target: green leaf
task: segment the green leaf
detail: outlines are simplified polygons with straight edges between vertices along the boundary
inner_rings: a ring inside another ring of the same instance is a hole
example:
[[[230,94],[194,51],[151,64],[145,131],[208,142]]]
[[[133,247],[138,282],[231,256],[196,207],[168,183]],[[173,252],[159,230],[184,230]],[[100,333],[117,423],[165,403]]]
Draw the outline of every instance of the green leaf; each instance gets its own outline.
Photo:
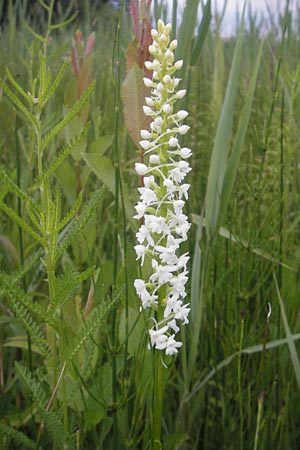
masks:
[[[36,450],[40,447],[37,447],[36,443],[33,441],[23,433],[17,430],[16,430],[10,426],[4,424],[0,424],[0,435],[4,437],[4,436],[13,439],[14,444],[19,446],[17,448]]]
[[[34,117],[32,116],[27,108],[18,98],[11,90],[8,86],[4,81],[5,80],[0,79],[0,89],[1,87],[10,99],[15,105],[24,115],[28,120],[31,123],[35,126],[36,126],[36,122]]]
[[[92,142],[89,148],[89,153],[94,153],[98,155],[99,157],[104,155],[104,154],[108,149],[111,145],[114,139],[114,135],[108,135],[106,136],[102,136],[95,141]]]
[[[275,274],[273,271],[273,275],[275,283],[276,290],[280,306],[281,313],[285,331],[287,342],[289,349],[294,370],[297,382],[299,388],[300,390],[300,363],[299,358],[295,344],[293,335],[291,332],[288,322],[283,301],[280,292]]]
[[[150,118],[143,113],[143,106],[145,101],[145,97],[149,95],[149,88],[146,88],[143,81],[143,77],[145,76],[144,71],[138,67],[138,65],[134,63],[128,72],[121,88],[121,96],[124,108],[125,124],[130,136],[138,149],[140,139],[141,141],[140,132],[141,129],[149,129],[150,122]]]
[[[25,19],[22,23],[25,27],[30,33],[36,39],[40,42],[42,43],[46,43],[46,39],[41,35],[35,32],[32,27],[28,24],[26,20]]]
[[[201,21],[198,31],[197,36],[195,39],[196,41],[193,47],[190,64],[191,66],[195,66],[197,63],[208,32],[209,30],[211,19],[212,18],[211,11],[211,0],[208,0],[204,7],[202,20]]]
[[[46,169],[43,176],[48,178],[54,173],[67,157],[73,150],[87,135],[88,131],[90,127],[90,122],[88,122],[81,132],[81,133],[77,134],[73,139],[69,141],[67,145],[65,145],[51,165]]]
[[[19,266],[20,262],[20,257],[18,252],[16,248],[13,244],[9,237],[8,237],[4,235],[0,234],[0,254],[8,267],[15,268]]]
[[[28,337],[29,336],[26,335],[22,336],[16,336],[8,338],[8,339],[3,345],[3,347],[8,347],[19,348],[24,350],[28,350]],[[42,355],[42,353],[40,349],[37,345],[31,343],[31,351],[38,354]]]
[[[199,0],[187,0],[185,6],[183,13],[182,20],[179,30],[178,35],[178,46],[176,50],[176,59],[180,60],[184,60],[185,63],[181,72],[182,76],[186,67],[190,64],[191,46],[194,35],[196,25],[197,21],[198,15]]]
[[[42,138],[41,148],[45,148],[52,139],[69,123],[70,123],[73,118],[80,112],[91,96],[95,88],[95,81],[91,83],[87,89],[77,101],[63,119],[55,125],[53,129]]]
[[[222,213],[219,218],[219,222],[225,214],[232,192],[235,181],[241,153],[243,147],[251,113],[251,109],[256,83],[263,47],[263,42],[262,42],[251,77],[250,84],[245,102],[241,114],[234,146],[229,160],[227,164],[222,190],[221,203],[221,209]]]
[[[75,343],[73,343],[72,348],[68,353],[66,358],[67,362],[71,362],[80,349],[84,346],[87,340],[92,336],[94,332],[100,325],[109,312],[115,307],[117,303],[120,299],[124,292],[124,286],[115,291],[111,299],[108,301],[102,303],[98,306],[93,309],[84,323],[82,327],[78,332],[77,338]]]
[[[9,217],[19,226],[26,232],[30,235],[37,241],[40,242],[45,248],[47,245],[47,243],[44,238],[34,231],[27,222],[20,217],[15,211],[2,202],[0,202],[0,209],[2,209],[8,217]]]
[[[113,195],[115,194],[115,169],[112,162],[108,157],[104,156],[99,157],[97,154],[91,153],[86,153],[82,155],[85,161],[89,167],[97,176],[108,188]],[[126,215],[129,221],[133,223],[134,208],[129,198],[128,188],[124,181],[122,180],[123,193]]]
[[[60,241],[58,246],[56,255],[55,260],[56,261],[60,258],[64,251],[73,240],[83,229],[95,211],[99,204],[103,199],[105,195],[106,190],[104,186],[97,191],[93,193],[90,200],[85,205],[79,217],[72,221],[67,228],[66,232]]]
[[[0,273],[0,284],[10,301],[13,310],[25,329],[30,335],[33,341],[37,346],[42,354],[46,356],[49,355],[50,351],[47,343],[38,324],[34,320],[31,315],[31,312],[38,316],[43,321],[46,317],[39,305],[39,304],[32,302],[31,298],[27,297],[25,293],[18,287],[13,284],[11,277],[3,273]]]
[[[0,168],[0,182],[4,184],[8,187],[9,191],[14,193],[15,194],[22,200],[27,203],[29,203],[31,208],[35,211],[37,212],[39,211],[39,207],[37,203],[31,198],[30,198],[26,192],[22,191],[19,187],[7,173],[1,165]]]
[[[67,214],[60,222],[57,227],[56,232],[58,232],[66,226],[73,218],[78,212],[81,206],[82,202],[82,196],[83,196],[82,192],[80,192],[73,207],[69,210]]]
[[[206,229],[209,239],[215,234],[219,217],[220,209],[220,200],[223,188],[223,184],[226,171],[229,152],[230,142],[232,134],[233,117],[236,97],[237,93],[242,57],[243,33],[243,18],[242,24],[238,34],[233,60],[230,72],[224,101],[216,133],[210,164],[207,184],[205,214],[207,225]]]
[[[7,78],[13,86],[18,93],[31,105],[32,105],[32,100],[31,98],[22,88],[13,77],[11,73],[7,67],[5,69]]]
[[[47,89],[42,91],[42,95],[39,99],[40,103],[40,108],[44,107],[45,105],[51,97],[60,83],[62,79],[66,69],[67,65],[67,60],[64,60],[62,65],[53,83],[52,83],[51,87],[47,87]]]
[[[89,167],[97,176],[108,188],[114,194],[115,178],[115,170],[112,161],[108,157],[104,156],[99,156],[95,153],[85,153],[81,155]]]
[[[67,439],[67,436],[62,423],[55,413],[52,411],[46,411],[47,401],[47,396],[41,384],[35,379],[32,376],[28,369],[20,363],[16,362],[15,365],[17,373],[29,391],[38,409],[46,428],[53,437],[53,438],[63,442]]]

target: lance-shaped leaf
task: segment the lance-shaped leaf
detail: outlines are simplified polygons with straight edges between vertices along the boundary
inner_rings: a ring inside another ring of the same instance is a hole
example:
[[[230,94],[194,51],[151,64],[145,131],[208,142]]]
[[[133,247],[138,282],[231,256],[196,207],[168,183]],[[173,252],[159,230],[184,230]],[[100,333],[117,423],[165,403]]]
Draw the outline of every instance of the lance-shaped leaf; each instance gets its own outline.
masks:
[[[211,158],[207,184],[205,216],[207,225],[207,232],[209,239],[215,234],[219,217],[221,205],[220,199],[222,194],[224,179],[226,172],[231,139],[232,135],[233,117],[238,86],[242,57],[243,31],[243,18],[242,25],[239,31],[232,64],[230,72],[224,101],[217,129]]]
[[[144,101],[145,97],[149,95],[149,88],[146,88],[143,81],[144,73],[136,64],[133,64],[130,70],[127,74],[122,86],[121,95],[124,107],[125,124],[130,135],[137,147],[139,146],[140,136],[140,129],[149,129],[150,118],[144,114],[143,109]]]

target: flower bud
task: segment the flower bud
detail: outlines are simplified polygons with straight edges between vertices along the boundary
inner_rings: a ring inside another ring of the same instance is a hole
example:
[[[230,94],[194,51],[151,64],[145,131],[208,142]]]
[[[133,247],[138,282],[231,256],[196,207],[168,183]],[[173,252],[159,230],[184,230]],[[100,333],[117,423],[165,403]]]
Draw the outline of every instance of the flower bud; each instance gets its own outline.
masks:
[[[154,45],[150,45],[149,48],[149,50],[150,54],[155,55],[156,53],[156,47],[155,49]]]
[[[152,29],[151,31],[151,35],[153,39],[156,39],[158,36],[158,31],[156,29]]]
[[[154,120],[154,122],[157,127],[161,127],[163,123],[163,121],[161,117],[160,116],[158,117]]]
[[[138,174],[138,175],[142,176],[147,172],[148,168],[145,164],[139,163],[135,163],[135,170]]]
[[[168,115],[172,113],[172,106],[169,104],[165,104],[162,109],[163,109],[164,112]]]
[[[148,140],[151,136],[150,132],[147,130],[142,130],[140,131],[140,135],[144,140]]]
[[[172,27],[170,23],[169,23],[165,25],[165,32],[168,36],[169,35],[172,29]]]
[[[174,78],[173,81],[173,88],[176,88],[178,85],[181,79],[179,78]]]
[[[165,75],[163,78],[163,82],[166,84],[169,84],[171,81],[171,77],[169,75]]]
[[[145,62],[144,64],[147,70],[153,70],[153,63],[149,61],[145,61]]]
[[[165,32],[164,31],[165,26],[164,23],[160,18],[157,23],[158,32],[161,33]]]
[[[178,60],[174,65],[174,67],[178,70],[180,70],[182,68],[183,64],[183,60]]]
[[[153,83],[151,79],[145,77],[143,78],[144,84],[145,86],[151,88],[149,87],[153,87]]]
[[[151,156],[150,154],[149,161],[152,164],[159,164],[160,162],[159,156],[154,154],[152,154]]]
[[[185,95],[186,94],[186,90],[179,90],[176,94],[176,98],[178,99],[182,99]]]
[[[169,62],[173,62],[174,58],[174,54],[168,49],[165,53],[165,57]]]
[[[178,132],[182,135],[186,134],[190,128],[188,125],[182,125],[178,128]]]
[[[149,116],[154,114],[154,113],[151,108],[147,106],[143,106],[143,110],[145,115]]]
[[[176,39],[175,39],[172,41],[171,42],[169,47],[171,51],[175,50],[177,48],[177,44],[178,44]]]
[[[159,67],[160,69],[160,64],[158,60],[156,59],[154,59],[152,63],[153,67],[153,70],[158,71]]]
[[[150,148],[152,145],[152,143],[146,139],[144,140],[143,140],[139,142],[141,147],[146,150]]]
[[[163,46],[166,44],[167,40],[167,38],[165,34],[162,34],[159,39],[159,43],[162,47]]]
[[[189,158],[192,154],[191,150],[189,148],[185,147],[183,147],[182,149],[181,147],[180,153],[181,157],[185,159]]]
[[[183,120],[188,116],[188,112],[184,110],[181,110],[176,113],[176,118],[179,120]]]
[[[164,87],[162,83],[158,83],[156,88],[159,93],[160,91],[160,93],[164,91]]]
[[[170,137],[169,144],[171,147],[175,147],[178,146],[178,139],[174,137],[172,137],[171,139]]]
[[[145,97],[145,101],[147,106],[152,107],[153,107],[155,103],[154,102],[152,98],[150,97]]]

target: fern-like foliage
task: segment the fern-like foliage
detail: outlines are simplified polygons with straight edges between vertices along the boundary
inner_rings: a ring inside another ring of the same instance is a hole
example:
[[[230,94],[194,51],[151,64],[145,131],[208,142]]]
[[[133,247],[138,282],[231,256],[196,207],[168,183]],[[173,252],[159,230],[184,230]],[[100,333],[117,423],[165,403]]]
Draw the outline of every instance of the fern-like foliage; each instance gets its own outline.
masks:
[[[7,216],[21,228],[30,235],[37,241],[43,245],[44,246],[48,245],[47,244],[46,240],[39,234],[21,217],[11,208],[5,204],[6,203],[0,201],[0,207]]]
[[[70,110],[63,119],[54,126],[51,131],[46,134],[42,139],[41,146],[42,149],[46,147],[53,138],[75,117],[76,117],[85,105],[91,96],[95,88],[95,82],[92,82],[87,89],[82,95],[75,103]]]
[[[31,299],[27,297],[25,293],[22,290],[12,283],[10,277],[4,273],[0,273],[0,283],[8,297],[10,301],[11,306],[13,310],[25,329],[30,335],[33,341],[38,347],[43,355],[45,356],[49,355],[50,351],[47,343],[40,328],[36,322],[33,318],[30,312],[31,311],[43,318],[43,315],[39,306],[33,303]]]
[[[47,430],[54,440],[60,442],[64,442],[70,438],[65,431],[62,423],[60,419],[55,412],[47,410],[47,396],[40,382],[33,378],[27,368],[16,361],[15,365],[17,373],[19,377],[25,385],[31,396],[34,403],[37,407],[38,411]]]
[[[58,260],[66,249],[72,242],[77,235],[82,231],[87,223],[88,222],[100,203],[104,198],[106,192],[106,188],[103,186],[98,190],[93,193],[90,200],[85,205],[79,217],[76,217],[71,223],[67,231],[59,243],[56,253],[55,261],[59,261]]]
[[[32,257],[28,259],[24,265],[25,266],[22,266],[12,274],[10,276],[10,286],[12,286],[16,284],[22,280],[26,275],[29,272],[34,269],[34,268],[40,260],[41,257],[43,253],[43,251],[40,247],[35,253]],[[6,294],[6,291],[2,285],[0,283],[0,297]],[[37,274],[38,270],[34,273]]]
[[[64,146],[56,158],[47,169],[44,170],[44,174],[43,174],[45,178],[49,178],[57,169],[63,162],[72,151],[86,136],[90,127],[90,122],[88,122],[81,132],[72,139],[71,139],[69,143]]]
[[[66,358],[67,362],[71,362],[79,350],[84,346],[87,341],[93,334],[96,329],[103,323],[104,319],[120,300],[122,295],[124,292],[124,287],[121,287],[113,293],[112,299],[102,303],[99,306],[95,307],[89,315],[86,321],[84,321],[82,328],[78,332],[76,340],[72,347],[69,351]]]
[[[50,321],[54,317],[55,311],[58,307],[62,307],[66,304],[69,299],[73,298],[79,285],[84,281],[90,278],[93,274],[95,269],[93,266],[80,273],[74,270],[71,265],[66,265],[64,274],[57,278],[56,282],[57,290],[56,288],[57,294],[55,300],[50,306],[50,307],[46,314]]]
[[[0,423],[0,436],[4,438],[6,438],[10,441],[13,441],[14,445],[12,448],[17,448],[15,447],[22,449],[38,450],[39,448],[34,441],[33,441],[23,433],[9,426]]]

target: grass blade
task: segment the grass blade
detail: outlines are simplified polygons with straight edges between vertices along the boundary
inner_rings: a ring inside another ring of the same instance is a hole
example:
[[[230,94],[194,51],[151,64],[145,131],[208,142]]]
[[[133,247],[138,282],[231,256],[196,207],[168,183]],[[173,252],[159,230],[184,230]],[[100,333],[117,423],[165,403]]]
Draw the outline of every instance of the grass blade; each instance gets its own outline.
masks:
[[[237,40],[232,64],[230,72],[224,101],[214,143],[211,159],[207,185],[205,215],[207,223],[207,234],[210,239],[215,234],[218,221],[221,204],[220,200],[223,187],[224,178],[226,173],[230,142],[232,134],[233,117],[239,79],[242,57],[243,33],[243,20],[240,28]]]
[[[273,275],[277,294],[280,306],[281,313],[285,331],[286,335],[287,342],[289,349],[294,370],[297,382],[299,388],[300,390],[300,363],[293,336],[290,329],[286,315],[283,300],[282,300],[277,281],[276,276],[274,271]]]

